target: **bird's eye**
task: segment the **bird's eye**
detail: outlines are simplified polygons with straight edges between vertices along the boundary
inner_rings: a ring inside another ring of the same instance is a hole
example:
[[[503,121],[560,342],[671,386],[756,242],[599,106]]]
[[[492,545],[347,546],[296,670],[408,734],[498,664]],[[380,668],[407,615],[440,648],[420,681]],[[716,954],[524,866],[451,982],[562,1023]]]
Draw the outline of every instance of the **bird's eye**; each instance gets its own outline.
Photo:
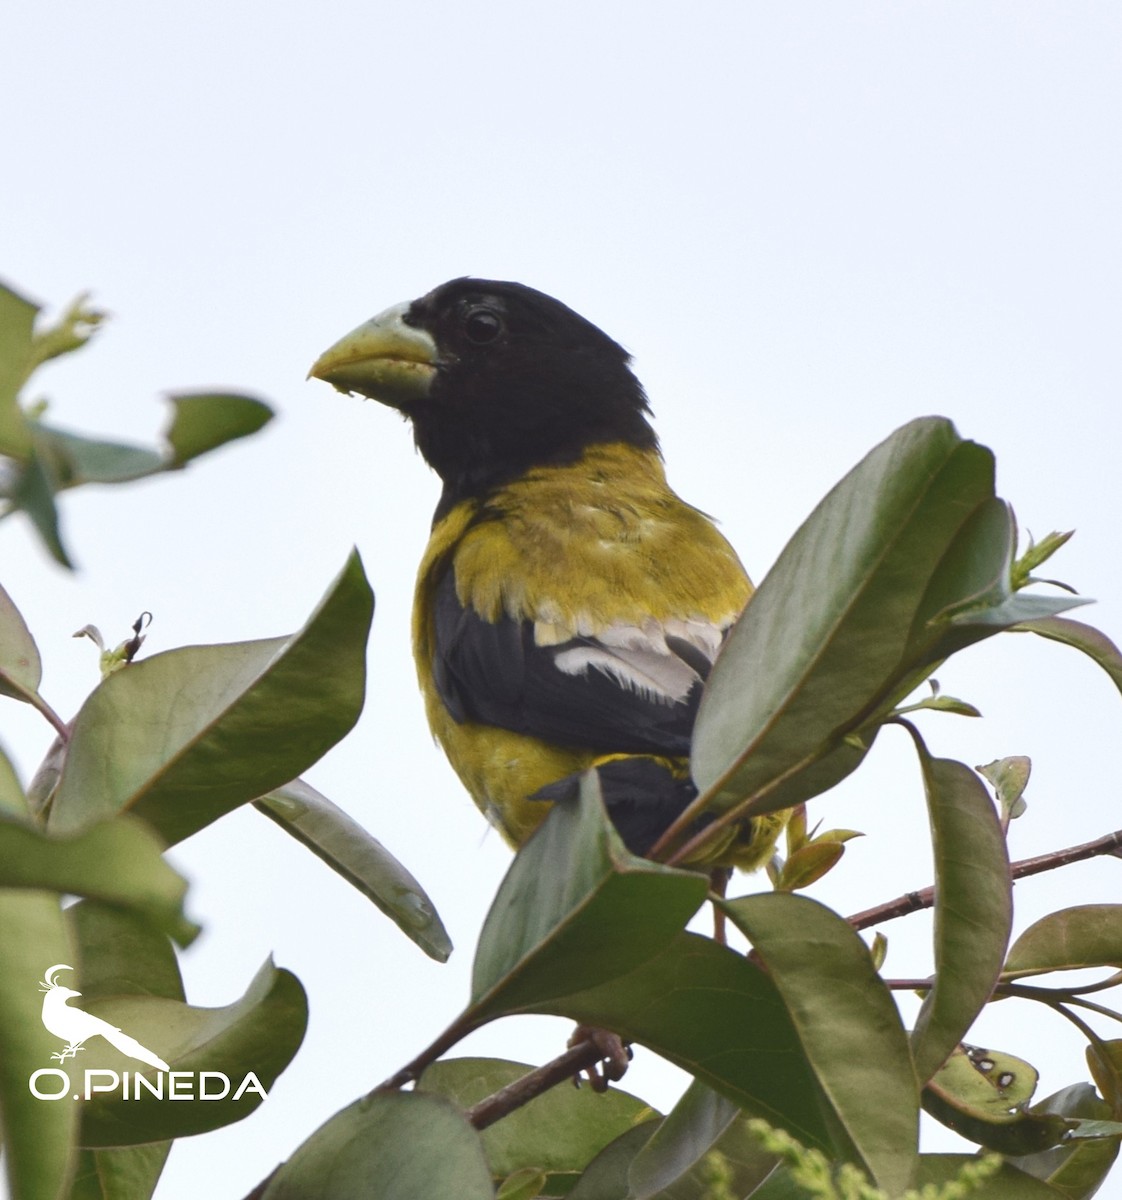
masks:
[[[470,310],[465,314],[463,325],[464,331],[469,340],[476,345],[484,345],[492,342],[497,339],[503,330],[503,323],[499,316],[490,308],[479,307]]]

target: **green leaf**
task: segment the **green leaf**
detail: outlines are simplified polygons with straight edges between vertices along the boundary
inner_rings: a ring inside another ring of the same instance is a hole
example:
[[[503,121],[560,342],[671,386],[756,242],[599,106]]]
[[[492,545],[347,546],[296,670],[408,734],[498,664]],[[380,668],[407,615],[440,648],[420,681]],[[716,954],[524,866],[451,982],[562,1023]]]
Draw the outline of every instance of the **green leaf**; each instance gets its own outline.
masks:
[[[72,942],[77,952],[76,964],[80,970],[83,997],[88,1000],[125,995],[154,996],[183,1002],[185,996],[176,955],[168,938],[134,913],[92,900],[84,900],[66,907],[65,915]]]
[[[722,1135],[691,1164],[686,1164],[688,1132],[667,1127],[673,1116],[662,1122],[650,1122],[625,1133],[609,1145],[592,1162],[567,1200],[643,1200],[656,1194],[649,1189],[659,1182],[658,1200],[719,1200],[756,1194],[754,1189],[774,1166],[774,1160],[763,1153],[748,1131],[744,1117],[735,1117]],[[675,1174],[677,1165],[685,1170]]]
[[[25,511],[50,554],[63,566],[73,566],[61,536],[55,497],[62,490],[88,483],[122,483],[183,466],[186,462],[232,440],[254,433],[273,417],[270,408],[257,399],[237,394],[183,394],[170,397],[175,408],[165,448],[150,448],[89,437],[50,426],[30,417],[19,407],[19,391],[33,370],[42,362],[84,346],[106,315],[90,307],[85,296],[77,298],[57,322],[37,332],[33,328],[38,308],[0,284],[0,455],[11,460],[10,483],[5,479],[0,516],[16,511]]]
[[[1053,1200],[1057,1200],[1057,1193],[993,1158],[984,1159],[964,1154],[924,1154],[919,1159],[918,1182],[921,1189],[904,1192],[904,1200]],[[752,1200],[838,1200],[889,1200],[880,1189],[870,1190],[862,1181],[838,1179],[835,1185],[827,1164],[810,1164],[804,1182],[797,1182],[799,1169],[784,1162],[752,1196]],[[1028,1186],[1017,1191],[1022,1182]]]
[[[1032,632],[1049,640],[1056,641],[1082,651],[1105,670],[1117,688],[1122,692],[1122,652],[1105,634],[1091,626],[1068,618],[1051,617],[1024,623],[1016,627],[1017,632]]]
[[[146,1067],[142,1073],[169,1095],[177,1077],[183,1095],[198,1098],[204,1086],[215,1098],[195,1103],[172,1103],[149,1094],[143,1087],[135,1099],[131,1079],[142,1065],[97,1038],[82,1048],[82,1069],[88,1081],[90,1070],[110,1073],[94,1078],[89,1097],[82,1100],[82,1145],[89,1147],[135,1145],[205,1132],[243,1119],[258,1107],[263,1098],[257,1086],[266,1091],[293,1058],[302,1041],[307,1023],[307,1000],[296,976],[266,961],[241,1000],[222,1008],[200,1008],[149,995],[127,995],[91,1001],[86,1010],[118,1027],[168,1062],[172,1073]],[[222,1082],[216,1075],[200,1083],[201,1072],[217,1073],[229,1079],[229,1093],[221,1098]],[[121,1079],[129,1072],[129,1100],[121,1099]],[[255,1079],[238,1099],[235,1095],[252,1073]]]
[[[1002,1163],[995,1174],[968,1184],[962,1184],[963,1174],[976,1171],[982,1164],[977,1156],[963,1154],[925,1154],[920,1156],[917,1187],[945,1189],[958,1182],[962,1190],[949,1194],[954,1200],[1058,1200],[1062,1194],[1046,1184],[1025,1174],[1006,1163]],[[752,1195],[751,1200],[821,1200],[821,1191],[813,1192],[797,1185],[791,1178],[790,1168],[781,1167]],[[940,1196],[949,1195],[941,1190],[935,1193],[907,1193],[909,1198],[916,1196],[918,1200],[926,1200],[929,1195]]]
[[[98,330],[109,314],[91,306],[88,292],[78,295],[57,319],[36,329],[33,336],[28,365],[29,372],[51,359],[76,351],[84,347]]]
[[[1050,972],[1090,967],[1111,966],[1122,968],[1122,905],[1100,904],[1078,906],[1057,911],[1036,922],[1019,937],[1011,948],[1002,973],[1003,979],[1013,979]]]
[[[557,1087],[547,1091],[480,1133],[491,1174],[503,1179],[521,1170],[533,1168],[546,1173],[554,1184],[563,1175],[571,1185],[595,1155],[619,1135],[657,1115],[646,1103],[615,1087],[600,1095],[587,1088]],[[529,1065],[495,1059],[461,1058],[439,1061],[427,1068],[417,1085],[419,1091],[443,1096],[465,1110],[532,1071]]]
[[[1071,1200],[1082,1200],[1093,1195],[1108,1174],[1119,1152],[1119,1137],[1088,1139],[1081,1138],[1038,1154],[1012,1159],[1013,1165],[1031,1176],[1049,1183],[1057,1192]],[[1089,1083],[1073,1084],[1034,1106],[1034,1112],[1084,1120],[1106,1120],[1112,1115],[1111,1108],[1097,1095]]]
[[[31,1094],[28,1081],[35,1071],[49,1064],[58,1042],[41,1023],[42,997],[36,983],[53,963],[67,962],[71,949],[57,897],[42,892],[0,889],[0,930],[19,930],[19,937],[0,937],[0,1138],[4,1145],[4,1163],[11,1195],[19,1200],[56,1200],[65,1187],[74,1163],[78,1115],[76,1105],[41,1101]]]
[[[1032,572],[1056,553],[1074,535],[1074,530],[1064,532],[1052,531],[1039,542],[1031,540],[1026,550],[1014,563],[1012,575],[1013,586],[1018,589],[1033,582]]]
[[[629,1172],[629,1200],[649,1200],[692,1169],[729,1128],[740,1114],[740,1109],[732,1102],[694,1079],[671,1112],[632,1162]]]
[[[1027,1175],[1008,1163],[1003,1163],[998,1173],[964,1193],[964,1200],[1056,1200],[1059,1194],[1046,1184]],[[977,1164],[978,1160],[975,1156],[960,1154],[925,1154],[920,1157],[919,1186],[945,1186],[960,1176],[963,1169]]]
[[[694,731],[691,768],[701,791],[717,790],[715,809],[727,808],[745,797],[757,796],[752,813],[789,805],[842,778],[859,765],[875,733],[875,725],[856,741],[843,741],[870,717],[899,679],[916,611],[940,560],[971,513],[993,495],[993,462],[988,450],[961,440],[948,421],[930,418],[906,425],[870,453],[823,500],[791,539],[728,637],[706,685]],[[801,771],[816,768],[801,787]]]
[[[821,878],[833,868],[844,854],[844,845],[839,842],[815,842],[802,846],[787,858],[783,865],[777,887],[784,891],[795,891],[809,886]]]
[[[700,790],[720,786],[719,808],[756,793],[821,757],[824,750],[860,723],[897,676],[915,614],[940,559],[975,508],[993,495],[993,459],[985,448],[961,440],[948,420],[926,419],[905,426],[871,452],[817,506],[785,548],[729,636],[706,685],[694,731],[692,769]]]
[[[874,969],[867,947],[846,920],[809,898],[781,893],[766,893],[723,903],[728,918],[748,937],[787,1006],[807,1059],[859,1158],[881,1187],[893,1194],[908,1186],[914,1174],[917,1151],[919,1094],[906,1036],[892,996]]]
[[[101,822],[71,836],[53,836],[23,822],[0,819],[0,887],[33,889],[91,897],[126,907],[188,946],[199,929],[184,917],[181,905],[188,885],[162,858],[162,845],[154,833],[139,821],[120,818]]]
[[[877,931],[874,936],[872,944],[869,948],[871,957],[874,967],[878,972],[882,969],[887,955],[888,945],[888,940],[882,931]]]
[[[25,701],[29,694],[36,694],[41,680],[42,668],[37,646],[21,614],[6,591],[0,586],[0,694]]]
[[[934,662],[1002,628],[1007,628],[1021,620],[1044,617],[1091,602],[1071,595],[1064,597],[1025,595],[1016,590],[1014,582],[1014,558],[1017,530],[1011,507],[993,496],[978,507],[954,539],[921,604],[913,633],[912,655],[917,663]]]
[[[672,1200],[679,1195],[683,1200],[700,1194],[717,1155],[728,1172],[728,1191],[735,1196],[746,1196],[774,1169],[775,1159],[764,1152],[748,1132],[746,1122],[737,1106],[699,1082],[693,1081],[674,1108],[632,1160],[628,1173],[630,1200],[652,1200],[656,1197]]]
[[[1012,923],[1012,884],[1006,844],[993,804],[979,778],[963,764],[951,760],[932,758],[917,738],[932,833],[936,875],[934,925],[935,984],[927,994],[912,1033],[912,1051],[919,1080],[928,1081],[952,1053],[990,997],[1001,971]]]
[[[29,812],[29,805],[13,766],[4,752],[0,748],[0,822],[7,818],[25,819]]]
[[[924,1109],[937,1119],[969,1140],[1008,1156],[1035,1154],[1059,1144],[1075,1127],[1075,1122],[1051,1114],[1030,1112],[1024,1107],[1035,1089],[1038,1075],[1031,1065],[1010,1055],[963,1045],[935,1074],[924,1090],[922,1100]]]
[[[50,461],[54,492],[91,483],[109,484],[133,481],[154,474],[166,468],[165,457],[155,450],[124,443],[92,438],[53,427],[43,422],[37,422],[34,430],[39,457]]]
[[[34,323],[39,307],[0,283],[0,454],[22,460],[30,452],[31,440],[27,422],[18,404],[18,395],[27,375],[31,357]]]
[[[15,486],[9,497],[12,509],[26,513],[48,552],[62,566],[72,568],[73,564],[62,541],[59,516],[54,497],[60,485],[52,465],[49,448],[45,447],[37,429],[31,426],[31,445],[28,458],[19,471]],[[45,454],[40,451],[45,449],[49,451]]]
[[[786,807],[836,783],[859,764],[885,714],[944,656],[1013,623],[1069,608],[1077,600],[1013,596],[1010,579],[1015,531],[1009,509],[993,495],[993,456],[986,448],[961,440],[948,420],[927,417],[907,424],[869,454],[824,499],[790,541],[729,636],[708,680],[695,727],[691,762],[695,780],[719,812],[751,797],[748,816]]]
[[[493,1200],[494,1190],[479,1136],[455,1107],[439,1097],[417,1093],[388,1093],[365,1098],[342,1110],[316,1131],[273,1176],[263,1194],[263,1200],[433,1200],[454,1197],[458,1200]],[[420,1147],[440,1148],[438,1153],[418,1153]]]
[[[56,736],[27,787],[26,800],[32,814],[40,821],[45,820],[66,759],[67,745],[60,736]]]
[[[254,802],[256,807],[366,896],[431,957],[444,963],[453,947],[433,904],[414,877],[361,825],[304,781],[296,779]]]
[[[80,1151],[73,1186],[68,1200],[148,1200],[153,1194],[171,1148],[171,1142],[166,1141],[143,1145]]]
[[[541,1195],[549,1183],[549,1178],[542,1172],[529,1167],[513,1173],[501,1182],[496,1192],[496,1200],[534,1200]]]
[[[943,694],[935,694],[912,704],[896,709],[897,716],[917,711],[935,711],[946,712],[962,716],[976,718],[982,715],[976,707],[958,698]]]
[[[648,1141],[660,1122],[652,1121],[631,1130],[614,1140],[592,1161],[573,1190],[568,1195],[568,1200],[618,1200],[629,1195],[629,1170],[636,1156]]]
[[[169,466],[178,467],[233,440],[248,436],[258,431],[272,419],[273,413],[270,407],[259,400],[245,395],[232,393],[180,393],[169,396],[174,408],[173,420],[165,435],[171,451]]]
[[[152,824],[170,844],[185,838],[232,809],[288,782],[316,761],[354,726],[362,707],[365,681],[365,647],[374,600],[355,552],[304,627],[291,637],[167,651],[108,676],[90,696],[75,720],[65,767],[51,810],[50,827],[59,832],[73,831],[104,815],[129,809]]]
[[[801,804],[794,807],[790,812],[785,830],[785,839],[788,856],[794,853],[809,842],[807,817],[805,804]]]
[[[1087,1045],[1085,1052],[1088,1064],[1092,1077],[1102,1093],[1102,1103],[1107,1105],[1109,1116],[1122,1117],[1122,1040],[1115,1039],[1107,1040],[1100,1039]],[[1102,1117],[1103,1113],[1098,1111],[1097,1116]]]
[[[168,444],[166,450],[90,437],[55,427],[40,421],[33,426],[38,456],[50,465],[53,492],[91,483],[110,484],[129,482],[183,466],[188,462],[230,441],[256,432],[272,419],[272,410],[261,401],[242,395],[183,395],[170,397],[175,408],[170,426],[165,434]]]
[[[176,956],[167,938],[126,912],[92,901],[82,901],[66,909],[66,918],[76,950],[82,983],[83,1006],[106,996],[128,995],[157,996],[181,1001],[185,998]],[[156,1186],[171,1146],[170,1140],[135,1146],[80,1150],[72,1193],[69,1200],[148,1200]]]
[[[1003,758],[975,768],[994,788],[997,801],[1007,821],[1021,816],[1026,810],[1023,794],[1027,786],[1031,772],[1031,760],[1026,756],[1019,755]]]
[[[676,870],[629,854],[604,813],[597,774],[589,771],[583,777],[577,801],[555,803],[550,814],[516,856],[496,895],[482,929],[473,969],[471,1014],[476,1023],[543,1003],[551,998],[596,985],[627,972],[668,946],[708,895],[708,877],[694,872]]]
[[[740,954],[699,935],[682,933],[660,953],[626,973],[592,989],[527,1005],[525,1011],[546,1012],[617,1032],[625,1041],[638,1042],[671,1061],[751,1113],[787,1129],[802,1142],[827,1148],[832,1144],[823,1113],[826,1102],[816,1083],[786,1006],[771,977]]]

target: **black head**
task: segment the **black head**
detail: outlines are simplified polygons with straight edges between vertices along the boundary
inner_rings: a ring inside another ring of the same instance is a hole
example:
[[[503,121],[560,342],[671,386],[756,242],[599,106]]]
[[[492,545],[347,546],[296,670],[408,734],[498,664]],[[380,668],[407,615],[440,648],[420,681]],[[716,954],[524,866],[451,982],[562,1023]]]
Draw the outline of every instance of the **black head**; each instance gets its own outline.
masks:
[[[589,445],[621,441],[656,451],[657,439],[647,420],[649,410],[643,389],[631,371],[627,352],[588,320],[553,298],[521,284],[464,278],[446,283],[411,304],[396,306],[340,341],[319,360],[311,372],[346,391],[358,391],[398,408],[412,420],[418,449],[445,481],[445,503],[484,492],[537,466],[576,460]]]

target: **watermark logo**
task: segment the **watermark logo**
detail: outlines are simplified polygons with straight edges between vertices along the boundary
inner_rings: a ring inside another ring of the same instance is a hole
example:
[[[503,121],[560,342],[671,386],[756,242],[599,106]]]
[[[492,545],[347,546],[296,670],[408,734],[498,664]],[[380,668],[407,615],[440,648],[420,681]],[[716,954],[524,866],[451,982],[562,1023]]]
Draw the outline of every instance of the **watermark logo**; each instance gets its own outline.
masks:
[[[67,964],[55,964],[47,969],[38,987],[44,994],[41,1016],[44,1027],[63,1042],[63,1048],[50,1056],[60,1067],[35,1070],[27,1080],[31,1094],[41,1100],[59,1100],[69,1097],[88,1101],[100,1094],[113,1093],[122,1100],[235,1100],[248,1096],[262,1102],[268,1095],[254,1072],[247,1072],[238,1084],[222,1071],[205,1070],[196,1072],[175,1070],[153,1051],[114,1024],[71,1003],[83,994],[66,986],[57,979],[59,972],[75,970]],[[87,1048],[86,1043],[98,1036],[122,1054],[161,1072],[152,1080],[140,1071],[118,1071],[102,1068],[87,1068],[77,1082],[61,1066]]]
[[[55,977],[60,971],[73,971],[74,967],[57,963],[45,972],[40,988],[45,994],[42,1009],[42,1022],[49,1032],[64,1040],[66,1044],[62,1051],[50,1056],[61,1063],[76,1056],[87,1040],[99,1035],[122,1053],[164,1071],[171,1071],[169,1064],[128,1034],[104,1020],[69,1004],[69,1000],[80,997],[82,993],[67,987],[57,981]]]

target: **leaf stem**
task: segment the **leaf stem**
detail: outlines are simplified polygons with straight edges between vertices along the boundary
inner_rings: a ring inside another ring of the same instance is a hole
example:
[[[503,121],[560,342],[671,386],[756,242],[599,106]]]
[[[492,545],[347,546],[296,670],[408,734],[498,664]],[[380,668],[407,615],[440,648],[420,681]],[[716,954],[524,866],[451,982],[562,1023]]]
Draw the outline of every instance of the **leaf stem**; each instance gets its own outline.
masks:
[[[28,688],[21,684],[6,671],[0,668],[0,679],[10,690],[8,694],[27,703],[43,715],[53,727],[64,744],[70,739],[70,730],[68,725],[36,690]]]
[[[1061,998],[1052,993],[1050,989],[1043,989],[1014,984],[999,984],[994,993],[1018,998],[1035,1000],[1044,1004],[1063,1017],[1079,1029],[1092,1045],[1102,1050],[1103,1041],[1094,1029],[1066,1007]]]
[[[1026,877],[1103,855],[1122,856],[1122,830],[1118,830],[1097,839],[1046,854],[1011,863],[1011,873],[1014,880]],[[848,917],[851,925],[858,930],[895,919],[932,906],[934,902],[934,887],[926,887]]]
[[[1087,1000],[1063,989],[1044,988],[1015,982],[999,983],[995,989],[995,994],[1004,995],[1037,1000],[1054,1007],[1070,1004],[1112,1019],[1122,1023],[1122,1014],[1096,1003]]]
[[[70,729],[68,725],[38,693],[32,693],[29,698],[29,703],[46,718],[55,730],[60,740],[65,744],[70,741]]]
[[[1109,977],[1091,984],[1065,989],[1066,994],[1072,996],[1079,996],[1112,988],[1122,983],[1122,972],[1117,972]]]
[[[699,794],[663,833],[647,857],[662,861],[671,866],[681,864],[730,826],[750,815],[761,815],[752,810],[759,802],[825,754],[824,749],[808,755],[752,794],[718,816],[670,854],[666,853],[687,831],[689,825],[705,812],[712,800],[732,776],[743,760],[744,755],[705,791]]]
[[[372,1090],[368,1095],[373,1096],[383,1092],[396,1091],[417,1080],[425,1069],[477,1027],[475,1022],[467,1021],[461,1016],[448,1027],[424,1050],[392,1076]]]

